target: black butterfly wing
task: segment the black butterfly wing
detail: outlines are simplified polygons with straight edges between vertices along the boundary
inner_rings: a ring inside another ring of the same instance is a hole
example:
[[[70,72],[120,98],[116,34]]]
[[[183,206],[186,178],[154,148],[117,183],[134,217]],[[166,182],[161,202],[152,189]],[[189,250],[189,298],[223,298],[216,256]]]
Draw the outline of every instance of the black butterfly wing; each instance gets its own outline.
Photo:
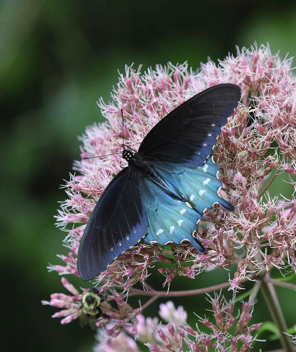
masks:
[[[231,116],[241,97],[241,91],[239,87],[233,84],[222,84],[209,88],[196,95],[171,112],[165,117],[149,132],[140,145],[139,152],[147,161],[154,162],[162,162],[183,165],[191,168],[202,166],[206,159],[212,152],[212,147],[215,145],[217,136],[220,134],[221,128],[226,122],[228,117]]]
[[[134,245],[148,233],[148,221],[140,195],[139,188],[139,175],[135,173],[129,168],[125,168],[117,174],[104,191],[94,209],[89,221],[79,248],[78,259],[78,269],[80,276],[83,280],[90,280],[99,275],[114,259]]]

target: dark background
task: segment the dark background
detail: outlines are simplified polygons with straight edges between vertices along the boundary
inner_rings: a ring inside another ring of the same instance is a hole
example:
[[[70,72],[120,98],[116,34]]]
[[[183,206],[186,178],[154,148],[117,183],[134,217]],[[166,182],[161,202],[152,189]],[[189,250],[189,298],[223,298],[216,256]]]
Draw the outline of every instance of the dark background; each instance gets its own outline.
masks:
[[[117,84],[119,71],[124,72],[125,64],[143,65],[144,70],[159,64],[188,62],[195,70],[210,57],[215,62],[230,53],[236,54],[236,45],[250,47],[256,40],[259,45],[269,43],[274,54],[280,49],[283,56],[289,52],[291,56],[295,55],[296,19],[296,4],[292,1],[219,1],[198,1],[148,0],[144,1],[110,0],[28,0],[24,1],[2,0],[0,4],[0,32],[1,172],[1,280],[1,328],[0,351],[17,349],[25,351],[89,351],[94,343],[93,332],[88,328],[81,329],[76,322],[61,327],[59,319],[49,317],[57,310],[47,306],[43,307],[40,302],[54,292],[65,292],[56,273],[47,273],[47,263],[57,264],[61,263],[56,254],[68,252],[62,245],[64,233],[55,228],[53,216],[57,214],[58,202],[66,198],[64,191],[58,187],[69,179],[73,161],[80,158],[78,136],[83,134],[86,126],[103,119],[95,102],[102,96],[108,102],[113,85]],[[227,281],[229,273],[220,269],[211,273],[203,274],[195,281],[181,280],[182,287],[196,288]],[[278,290],[289,327],[294,325],[295,307],[291,309],[296,294],[292,292]],[[206,301],[202,296],[187,298],[185,307],[193,320],[193,311],[203,316]],[[253,322],[259,322],[271,319],[262,303],[255,311]],[[156,316],[158,304],[147,310],[145,315]],[[279,344],[273,342],[264,346],[263,350],[279,348]],[[163,278],[155,276],[155,287],[160,287]],[[258,343],[253,350],[258,350],[264,345]],[[86,285],[76,280],[77,287]],[[179,289],[177,285],[172,285],[173,290]],[[185,304],[181,299],[175,304]]]

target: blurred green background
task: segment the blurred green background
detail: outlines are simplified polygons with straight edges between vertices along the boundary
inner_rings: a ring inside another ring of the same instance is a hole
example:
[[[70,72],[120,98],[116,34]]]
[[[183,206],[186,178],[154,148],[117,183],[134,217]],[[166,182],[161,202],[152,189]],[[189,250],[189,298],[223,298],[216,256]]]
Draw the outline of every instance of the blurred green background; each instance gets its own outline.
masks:
[[[64,191],[58,187],[69,179],[73,161],[79,158],[79,143],[76,136],[83,134],[86,126],[102,119],[96,102],[101,96],[108,102],[113,85],[117,84],[118,70],[124,72],[125,64],[143,65],[144,69],[159,64],[188,62],[195,70],[209,58],[217,62],[218,58],[222,59],[230,52],[236,54],[235,45],[250,47],[256,40],[259,45],[269,43],[274,53],[280,50],[284,57],[288,51],[292,57],[296,52],[296,3],[292,1],[236,1],[198,1],[149,0],[144,1],[80,0],[1,0],[0,5],[0,40],[1,162],[1,246],[1,329],[0,346],[1,352],[16,349],[27,351],[89,351],[94,343],[93,332],[88,328],[81,329],[77,321],[62,327],[59,320],[49,317],[57,310],[47,306],[43,307],[40,302],[54,292],[65,292],[56,273],[47,273],[47,263],[60,264],[56,254],[68,252],[61,246],[64,233],[55,228],[53,216],[57,214],[58,202],[66,198]],[[204,287],[226,281],[229,274],[225,271],[219,270],[214,272],[203,274],[195,281],[181,280],[182,288]],[[294,292],[278,290],[289,327],[295,323],[295,308],[291,309]],[[204,297],[187,298],[185,308],[193,319],[193,311],[203,316],[206,303]],[[260,322],[270,319],[267,310],[260,308],[255,311],[253,322]],[[253,351],[279,348],[279,343],[257,344]],[[145,313],[151,316],[157,314],[158,303]],[[154,287],[161,287],[162,277],[154,277]],[[185,304],[181,299],[175,304]],[[76,281],[78,287],[85,284]],[[172,290],[179,288],[174,284]]]

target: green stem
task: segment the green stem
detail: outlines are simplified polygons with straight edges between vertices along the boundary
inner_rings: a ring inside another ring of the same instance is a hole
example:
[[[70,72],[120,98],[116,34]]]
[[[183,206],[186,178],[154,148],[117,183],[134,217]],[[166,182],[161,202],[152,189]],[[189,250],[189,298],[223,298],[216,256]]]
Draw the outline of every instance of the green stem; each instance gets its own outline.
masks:
[[[263,278],[261,284],[261,289],[270,312],[272,316],[273,320],[277,326],[280,334],[280,338],[283,349],[286,352],[292,352],[294,351],[292,343],[289,337],[283,332],[287,332],[287,328],[285,320],[280,306],[276,292],[272,282],[269,281],[269,276],[267,273],[265,278]]]
[[[260,199],[270,186],[278,175],[279,175],[281,171],[280,170],[276,170],[276,172],[274,174],[266,184],[262,190],[261,190],[259,195],[258,198],[259,199]]]

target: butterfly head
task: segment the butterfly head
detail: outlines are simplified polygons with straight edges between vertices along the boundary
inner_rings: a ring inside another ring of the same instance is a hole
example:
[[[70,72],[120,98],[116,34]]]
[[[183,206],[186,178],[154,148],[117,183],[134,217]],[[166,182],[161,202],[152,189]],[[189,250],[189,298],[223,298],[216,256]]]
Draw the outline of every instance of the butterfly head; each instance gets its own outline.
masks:
[[[128,162],[132,161],[130,160],[133,159],[135,154],[131,149],[124,147],[124,149],[122,153],[122,157]]]

